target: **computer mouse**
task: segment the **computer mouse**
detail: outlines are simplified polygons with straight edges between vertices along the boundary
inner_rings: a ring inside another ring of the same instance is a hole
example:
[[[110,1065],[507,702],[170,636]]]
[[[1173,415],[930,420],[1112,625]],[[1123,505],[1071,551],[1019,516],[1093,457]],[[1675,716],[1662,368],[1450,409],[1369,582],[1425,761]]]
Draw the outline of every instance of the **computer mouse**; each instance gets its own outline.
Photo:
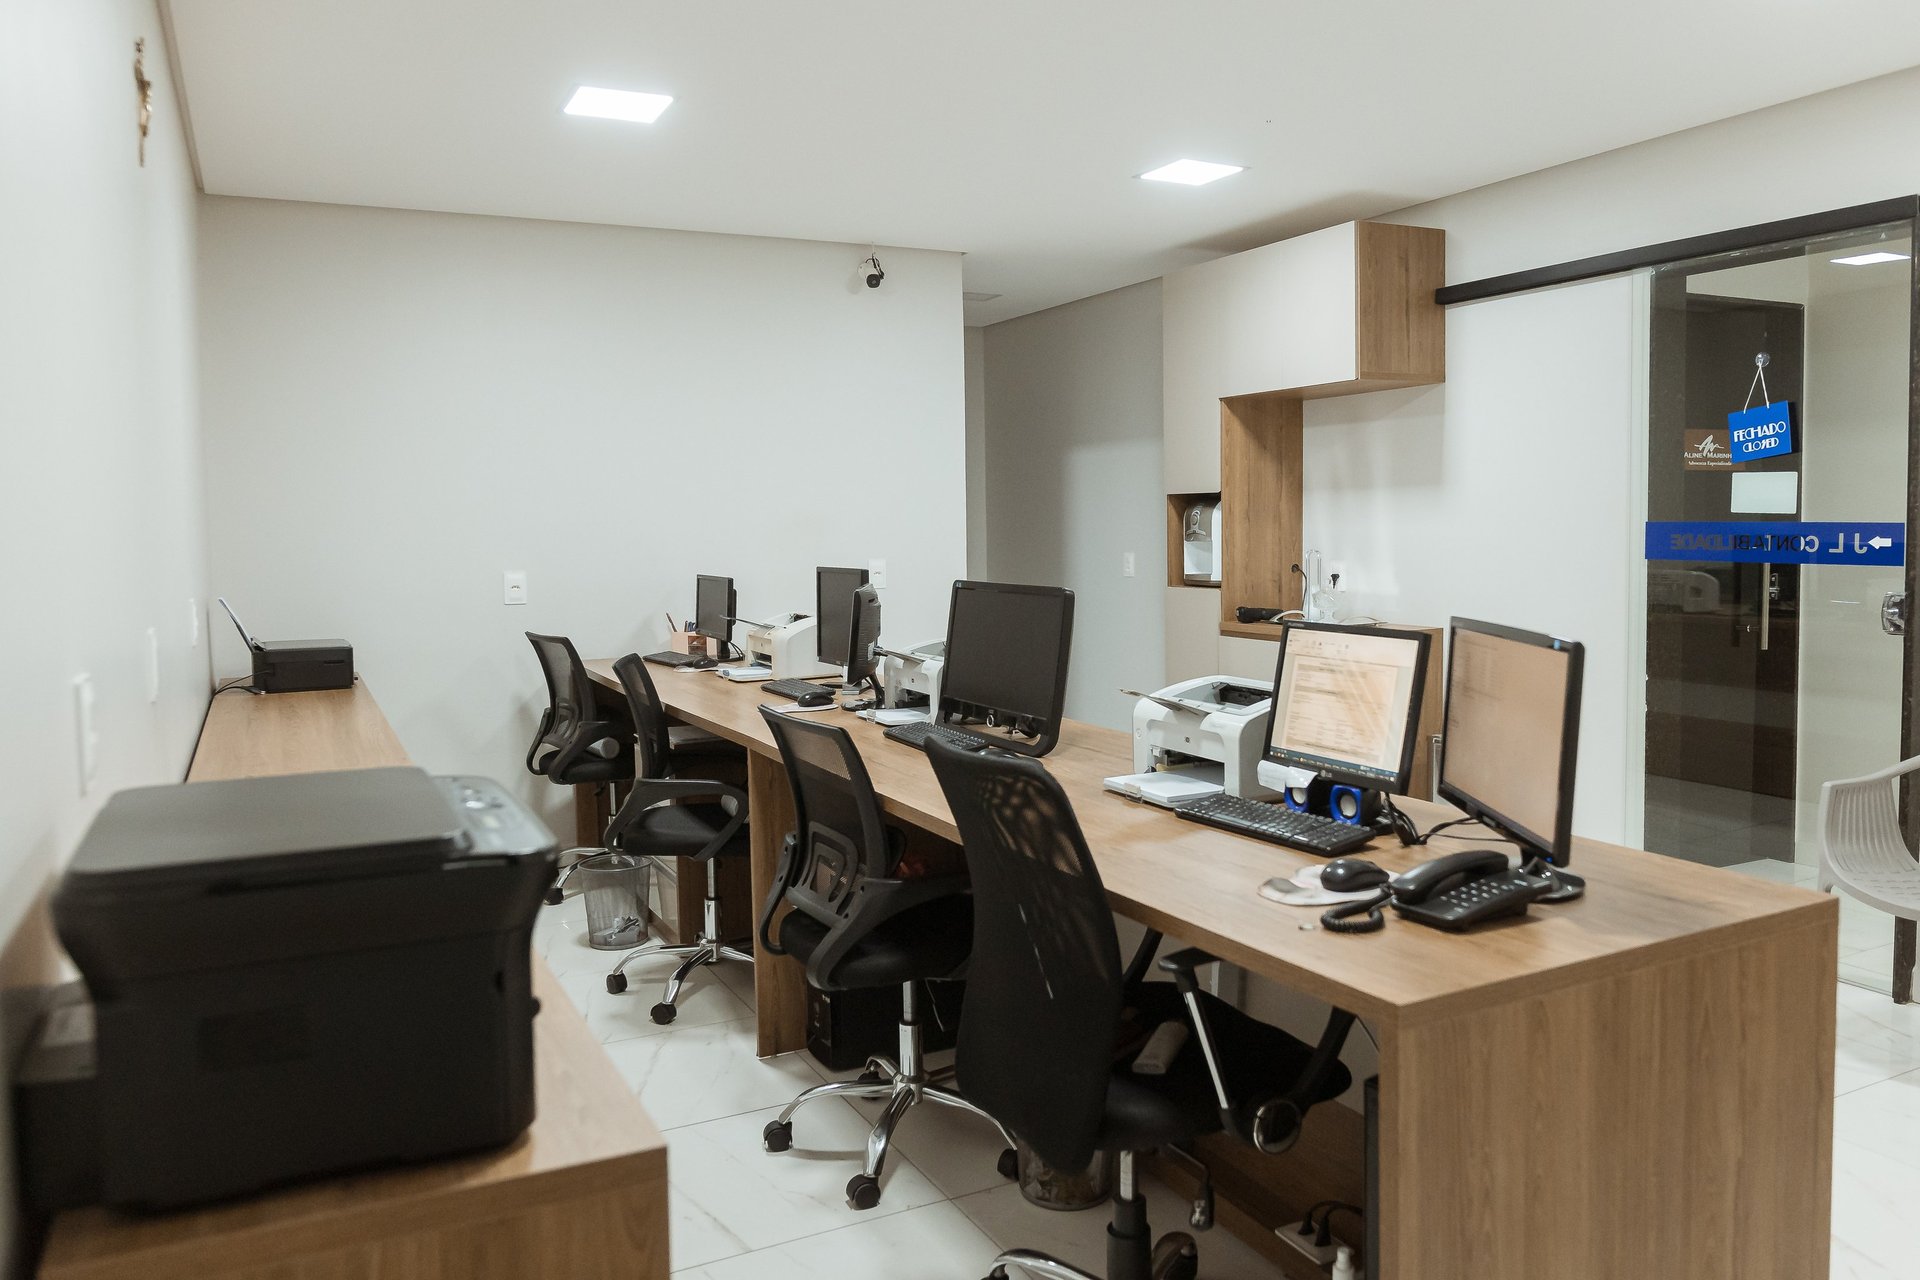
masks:
[[[798,696],[795,700],[796,705],[802,708],[815,708],[830,705],[833,700],[833,696],[829,691],[822,691],[803,694]]]
[[[1389,878],[1388,872],[1365,859],[1339,858],[1328,863],[1321,869],[1320,884],[1326,891],[1342,893],[1363,891],[1385,884]]]

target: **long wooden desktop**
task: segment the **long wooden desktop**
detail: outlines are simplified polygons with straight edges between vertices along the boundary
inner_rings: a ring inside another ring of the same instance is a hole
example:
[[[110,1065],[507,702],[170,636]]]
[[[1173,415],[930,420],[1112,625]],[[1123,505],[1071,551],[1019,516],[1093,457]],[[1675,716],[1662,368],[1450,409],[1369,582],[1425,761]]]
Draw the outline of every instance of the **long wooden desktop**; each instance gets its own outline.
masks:
[[[542,1009],[535,1021],[536,1119],[525,1135],[504,1150],[425,1165],[319,1181],[229,1204],[165,1215],[135,1216],[91,1208],[60,1215],[53,1227],[38,1272],[42,1280],[663,1280],[668,1272],[666,1142],[541,959],[533,957],[533,979]],[[349,690],[250,696],[236,692],[214,697],[189,773],[189,781],[411,764],[369,690],[359,683]]]
[[[1828,1274],[1838,908],[1830,897],[1596,841],[1576,841],[1573,866],[1590,884],[1584,899],[1457,936],[1393,920],[1383,933],[1349,937],[1310,927],[1316,916],[1261,899],[1258,885],[1310,862],[1306,855],[1199,826],[1105,792],[1101,779],[1133,770],[1125,734],[1070,722],[1046,762],[1072,799],[1115,910],[1262,976],[1360,1014],[1380,1046],[1381,1259],[1368,1273],[1386,1280],[1620,1280],[1641,1276],[1799,1280]],[[793,813],[787,784],[759,710],[762,690],[700,673],[658,671],[655,683],[674,716],[748,747],[754,894],[765,894]],[[883,738],[880,727],[837,709],[822,714],[855,736],[885,810],[902,824],[951,840],[958,834],[924,755]],[[761,954],[756,965],[759,1047],[764,1055],[802,1047],[805,987],[798,965]],[[1366,856],[1399,871],[1441,851],[1376,844]],[[1424,827],[1452,811],[1417,801],[1407,806]],[[588,663],[597,684],[618,689],[609,661]]]

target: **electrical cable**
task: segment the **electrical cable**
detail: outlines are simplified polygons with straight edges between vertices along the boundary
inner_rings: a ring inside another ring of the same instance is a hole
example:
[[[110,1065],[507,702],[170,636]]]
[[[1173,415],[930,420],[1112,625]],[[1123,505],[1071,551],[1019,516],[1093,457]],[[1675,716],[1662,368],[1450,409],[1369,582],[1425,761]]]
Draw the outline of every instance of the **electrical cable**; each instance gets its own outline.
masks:
[[[1384,927],[1385,919],[1382,909],[1393,897],[1392,889],[1384,887],[1372,898],[1343,903],[1328,909],[1319,917],[1322,927],[1332,932],[1347,934],[1362,934],[1378,931]],[[1364,915],[1362,919],[1352,918]]]

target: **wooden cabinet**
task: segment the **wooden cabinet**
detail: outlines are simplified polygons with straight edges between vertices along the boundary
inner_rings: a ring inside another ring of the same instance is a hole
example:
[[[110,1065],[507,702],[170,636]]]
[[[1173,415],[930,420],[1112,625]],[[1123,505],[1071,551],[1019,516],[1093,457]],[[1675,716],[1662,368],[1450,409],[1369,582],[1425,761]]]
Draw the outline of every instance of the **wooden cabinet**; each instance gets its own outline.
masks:
[[[1175,272],[1163,284],[1163,479],[1166,494],[1220,492],[1225,533],[1221,591],[1213,603],[1220,629],[1231,629],[1239,606],[1299,608],[1303,505],[1301,466],[1302,404],[1311,399],[1443,382],[1445,316],[1433,296],[1444,281],[1444,232],[1438,229],[1356,221]],[[1193,648],[1175,639],[1175,619],[1194,610],[1169,610],[1168,654]]]

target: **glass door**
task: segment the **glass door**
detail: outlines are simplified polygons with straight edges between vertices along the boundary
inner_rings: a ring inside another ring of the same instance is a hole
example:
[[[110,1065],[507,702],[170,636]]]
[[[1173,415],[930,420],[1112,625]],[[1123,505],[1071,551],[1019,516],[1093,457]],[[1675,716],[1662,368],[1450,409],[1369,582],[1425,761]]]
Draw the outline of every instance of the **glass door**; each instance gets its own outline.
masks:
[[[1818,858],[1817,812],[1821,783],[1880,770],[1907,756],[1908,642],[1884,627],[1884,603],[1905,590],[1904,531],[1908,506],[1913,337],[1912,227],[1902,223],[1664,267],[1653,274],[1649,375],[1645,846],[1658,852],[1811,886]],[[1892,918],[1844,901],[1840,964],[1843,978],[1889,989],[1895,936]]]

